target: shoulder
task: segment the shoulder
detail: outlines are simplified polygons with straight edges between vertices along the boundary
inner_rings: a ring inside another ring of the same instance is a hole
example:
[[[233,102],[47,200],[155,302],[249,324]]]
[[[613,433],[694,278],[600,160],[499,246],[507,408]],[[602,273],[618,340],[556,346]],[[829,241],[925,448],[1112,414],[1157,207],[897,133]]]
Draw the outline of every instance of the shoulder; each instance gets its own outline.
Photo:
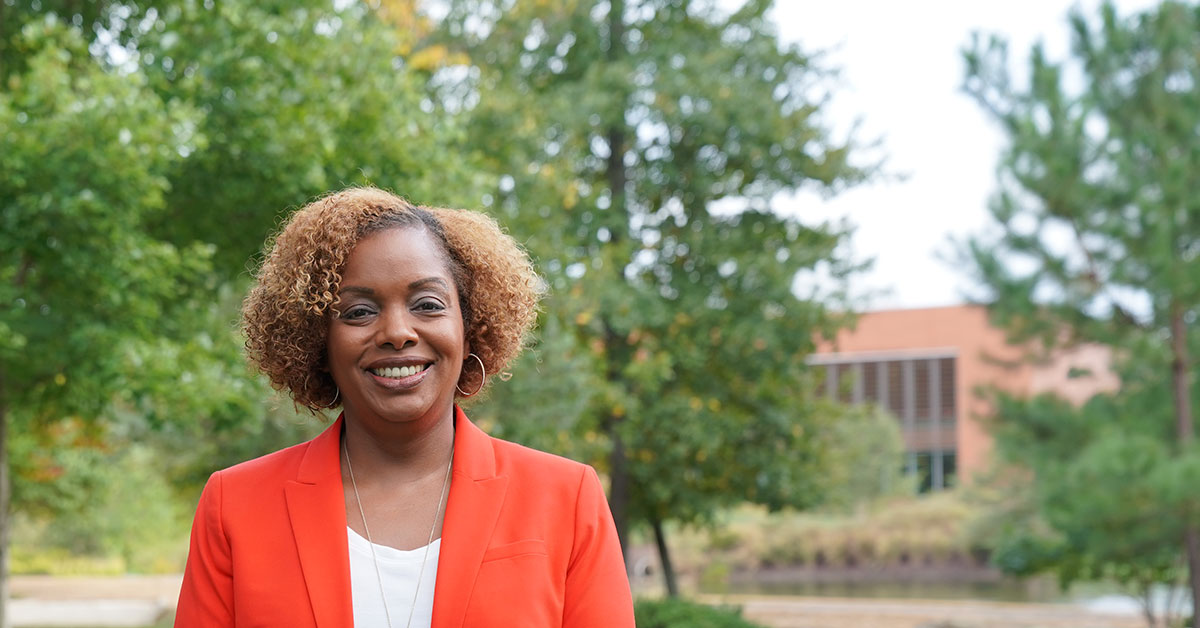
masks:
[[[219,477],[225,486],[250,483],[255,484],[275,478],[284,479],[294,479],[301,463],[313,441],[306,441],[226,468],[215,473],[214,478]]]
[[[519,444],[489,436],[495,455],[498,475],[545,475],[544,480],[548,482],[567,480],[577,485],[584,474],[591,469],[588,465],[557,455],[530,448]]]
[[[587,464],[499,439],[489,437],[495,454],[496,476],[506,478],[507,500],[515,511],[514,517],[529,526],[528,517],[536,516],[542,524],[548,525],[557,532],[548,532],[546,538],[559,535],[562,531],[586,525],[593,519],[592,513],[608,509],[603,488],[595,470]]]
[[[287,525],[287,492],[291,486],[334,485],[324,479],[336,478],[338,473],[337,457],[322,454],[319,437],[218,471],[209,478],[201,497],[199,509],[219,517],[227,533],[249,521],[253,526],[265,525],[269,520],[274,525]]]

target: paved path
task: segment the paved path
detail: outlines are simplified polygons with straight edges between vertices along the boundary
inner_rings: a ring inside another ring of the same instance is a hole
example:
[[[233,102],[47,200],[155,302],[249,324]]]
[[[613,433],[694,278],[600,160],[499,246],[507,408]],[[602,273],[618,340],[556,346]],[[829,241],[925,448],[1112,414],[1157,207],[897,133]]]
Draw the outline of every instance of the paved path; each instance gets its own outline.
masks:
[[[722,598],[707,596],[701,600],[712,603],[727,603],[741,605],[746,618],[774,628],[1083,628],[1142,628],[1145,624],[1136,615],[1095,612],[1073,604],[1037,604],[970,601],[908,600],[831,598],[726,596]]]
[[[742,605],[747,618],[773,628],[1141,628],[1145,625],[1137,616],[1126,613],[1105,613],[1070,604],[1031,604],[970,601],[911,600],[759,596],[701,596],[699,601]],[[10,608],[13,628],[33,626],[113,626],[142,627],[150,625],[174,609],[182,576],[79,577],[14,576],[10,584],[13,599]]]
[[[10,584],[11,599],[9,610],[12,628],[19,628],[31,626],[112,627],[145,627],[153,624],[166,614],[173,611],[181,583],[181,575],[163,576],[71,577],[37,576],[12,576]]]

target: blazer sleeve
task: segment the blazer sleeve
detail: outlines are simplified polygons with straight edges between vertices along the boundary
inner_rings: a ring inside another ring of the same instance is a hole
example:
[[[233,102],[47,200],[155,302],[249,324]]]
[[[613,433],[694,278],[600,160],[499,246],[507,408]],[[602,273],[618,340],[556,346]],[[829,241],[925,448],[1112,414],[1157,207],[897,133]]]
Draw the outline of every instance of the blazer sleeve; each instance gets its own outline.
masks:
[[[192,527],[190,546],[175,618],[175,628],[209,628],[234,626],[232,565],[230,545],[222,524],[222,477],[220,471],[211,476],[202,493]]]
[[[566,578],[563,628],[634,628],[634,619],[631,591],[619,542],[611,513],[596,471],[588,466],[582,475],[576,504],[574,541]]]

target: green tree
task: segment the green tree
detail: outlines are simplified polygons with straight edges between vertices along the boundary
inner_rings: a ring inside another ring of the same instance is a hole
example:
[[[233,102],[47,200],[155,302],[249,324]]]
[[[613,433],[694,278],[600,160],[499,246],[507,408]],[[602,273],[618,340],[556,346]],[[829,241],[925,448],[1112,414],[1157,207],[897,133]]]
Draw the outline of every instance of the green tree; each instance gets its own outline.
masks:
[[[1066,578],[1105,576],[1133,582],[1169,578],[1172,565],[1183,555],[1193,599],[1200,600],[1200,504],[1191,489],[1200,478],[1200,461],[1195,450],[1192,401],[1197,392],[1192,359],[1198,347],[1194,327],[1200,303],[1200,206],[1193,185],[1200,168],[1200,101],[1199,8],[1181,2],[1168,2],[1143,13],[1123,18],[1107,3],[1094,18],[1077,11],[1070,16],[1073,39],[1071,59],[1053,62],[1035,45],[1026,74],[1018,79],[1009,69],[1004,40],[977,38],[966,52],[966,90],[1001,126],[1010,140],[999,170],[999,190],[989,209],[998,226],[994,236],[972,238],[963,249],[988,291],[994,318],[1008,328],[1013,339],[1049,351],[1083,342],[1110,346],[1121,387],[1078,410],[1045,401],[1005,402],[997,425],[1001,454],[1034,470],[1037,499],[1052,534],[1040,567],[1057,569]]]
[[[419,203],[459,205],[484,182],[458,148],[464,134],[453,117],[442,116],[425,92],[427,73],[410,69],[402,38],[364,5],[308,0],[301,2],[159,2],[125,5],[118,36],[160,99],[185,102],[201,113],[192,130],[200,140],[169,173],[166,207],[150,225],[151,234],[181,246],[197,241],[213,247],[217,282],[209,292],[212,303],[208,326],[180,356],[182,369],[193,376],[186,386],[157,390],[124,416],[167,449],[179,452],[171,471],[183,487],[194,487],[212,470],[287,445],[311,431],[280,398],[272,402],[266,386],[242,368],[241,335],[228,331],[263,242],[287,213],[317,195],[352,184],[368,183],[395,190]],[[204,399],[204,419],[178,424],[161,418]],[[157,363],[149,357],[159,351],[152,338],[143,345],[144,365]],[[221,360],[187,360],[202,346]]]
[[[1140,600],[1149,626],[1175,626],[1176,605],[1153,605],[1157,586],[1168,585],[1170,593],[1187,578],[1179,546],[1189,520],[1185,514],[1196,477],[1195,461],[1179,461],[1174,454],[1171,416],[1161,396],[1169,393],[1162,376],[1153,384],[1127,386],[1121,393],[1097,395],[1080,408],[1048,395],[1030,400],[1000,396],[993,427],[999,459],[1032,472],[1028,477],[1005,473],[997,479],[1003,489],[989,501],[992,514],[978,536],[993,546],[992,562],[1007,572],[1023,576],[1044,572],[1056,573],[1064,587],[1075,581],[1104,580],[1121,583]]]
[[[140,64],[162,99],[185,101],[204,113],[194,131],[205,140],[171,173],[167,210],[158,219],[154,231],[177,243],[200,241],[216,245],[218,269],[231,279],[246,275],[249,260],[259,252],[265,239],[287,213],[317,195],[352,184],[368,183],[392,189],[418,203],[460,205],[480,186],[468,160],[455,149],[463,134],[454,117],[438,115],[433,101],[425,96],[426,73],[409,71],[398,51],[401,42],[365,5],[351,4],[338,9],[329,2],[310,0],[303,2],[165,2],[142,10],[129,26]]]
[[[434,73],[439,97],[449,111],[465,111],[469,144],[499,184],[482,198],[530,248],[556,295],[547,314],[575,336],[574,355],[587,354],[593,372],[571,394],[588,402],[568,422],[574,442],[599,434],[608,455],[596,462],[611,479],[610,501],[623,544],[632,521],[646,524],[655,533],[672,593],[675,588],[662,522],[703,523],[722,505],[749,500],[775,507],[807,505],[820,498],[824,453],[817,436],[833,416],[817,411],[804,391],[805,359],[818,335],[831,333],[843,320],[832,312],[843,303],[792,293],[796,274],[823,267],[843,279],[855,266],[834,251],[847,234],[833,225],[807,226],[770,210],[775,193],[806,187],[832,191],[866,178],[869,169],[851,164],[851,143],[833,139],[821,120],[830,73],[801,51],[779,41],[767,16],[771,2],[754,0],[728,15],[713,2],[670,0],[511,2],[451,0],[427,43],[442,45],[470,62]],[[533,403],[529,398],[495,409],[501,415],[525,415]]]
[[[12,46],[23,53],[24,71],[9,76],[6,90],[0,93],[0,209],[0,453],[0,584],[7,585],[9,485],[6,434],[13,424],[23,431],[70,417],[96,417],[103,413],[117,391],[124,355],[133,339],[154,334],[166,339],[178,338],[190,328],[192,293],[208,268],[212,251],[202,246],[180,248],[145,235],[145,223],[164,207],[167,173],[194,139],[187,131],[196,113],[184,104],[163,102],[148,90],[143,74],[117,75],[106,71],[89,53],[79,30],[50,17],[27,24]]]
[[[906,451],[900,420],[885,409],[872,405],[844,406],[831,401],[823,411],[834,415],[833,424],[822,436],[825,442],[822,448],[830,454],[824,473],[824,481],[829,498],[821,505],[826,509],[846,511],[861,507],[889,496],[910,495],[916,491],[913,478],[904,476],[904,466]]]
[[[543,315],[533,343],[521,356],[507,374],[488,374],[508,379],[503,384],[490,387],[486,395],[478,404],[467,402],[472,420],[479,422],[490,434],[545,451],[551,451],[579,460],[595,460],[604,456],[605,446],[603,435],[594,429],[588,430],[585,419],[592,401],[586,391],[595,390],[604,383],[595,371],[593,354],[585,348],[580,347],[572,330],[552,315]],[[545,305],[547,312],[556,312],[557,298],[551,294]]]
[[[714,607],[677,599],[652,600],[643,598],[635,603],[636,627],[645,628],[762,628],[759,624],[743,619],[740,607]]]
[[[424,96],[426,75],[408,71],[397,37],[363,5],[320,2],[20,2],[0,5],[0,196],[0,416],[27,429],[48,429],[60,420],[81,421],[95,438],[152,442],[166,461],[168,477],[186,492],[214,468],[272,450],[309,430],[244,367],[234,322],[250,261],[284,212],[327,190],[362,181],[390,187],[420,202],[458,204],[479,184],[467,159],[454,149],[464,134]],[[89,490],[117,474],[85,474],[81,464],[63,465],[52,455],[44,465],[18,468],[17,505],[48,508],[112,491]],[[80,476],[46,483],[46,470],[65,469]],[[61,452],[64,461],[92,454]]]
[[[7,79],[12,75],[25,73],[29,61],[27,44],[22,41],[21,33],[28,24],[39,21],[51,13],[79,28],[89,28],[95,25],[103,26],[107,24],[108,7],[113,3],[103,0],[11,0],[0,4],[0,85],[7,85]]]
[[[467,161],[453,150],[461,134],[452,120],[438,117],[433,101],[423,97],[426,75],[407,71],[399,39],[363,5],[335,5],[316,0],[305,2],[18,3],[5,11],[3,29],[60,13],[92,37],[87,42],[99,66],[118,77],[133,76],[163,102],[182,104],[192,115],[177,129],[189,137],[166,172],[164,207],[147,220],[151,235],[183,248],[198,243],[211,249],[216,276],[203,281],[204,329],[188,339],[189,345],[168,351],[153,333],[143,336],[127,361],[128,368],[164,372],[173,367],[189,377],[173,387],[151,387],[152,397],[136,394],[139,377],[127,377],[126,418],[149,423],[154,436],[187,445],[186,452],[198,454],[193,438],[208,433],[207,441],[261,429],[263,390],[241,367],[240,337],[229,332],[252,260],[281,217],[313,196],[344,185],[368,182],[398,190],[420,202],[457,204],[477,184]],[[166,418],[186,405],[216,394],[202,405],[219,410],[208,423],[192,422],[187,428]],[[228,461],[233,454],[263,451],[264,443],[231,438],[204,467]],[[14,43],[7,68],[25,67],[25,52]],[[164,356],[177,357],[181,363],[169,365]]]

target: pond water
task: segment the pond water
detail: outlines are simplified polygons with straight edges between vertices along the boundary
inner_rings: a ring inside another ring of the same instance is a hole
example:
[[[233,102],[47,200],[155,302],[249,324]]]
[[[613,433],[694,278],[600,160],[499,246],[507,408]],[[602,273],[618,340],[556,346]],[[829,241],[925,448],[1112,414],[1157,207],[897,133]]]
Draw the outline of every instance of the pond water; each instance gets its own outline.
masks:
[[[968,599],[1017,602],[1059,602],[1072,600],[1071,592],[1063,593],[1053,581],[1043,580],[1021,581],[1005,579],[992,582],[935,582],[919,581],[869,582],[818,582],[752,581],[734,582],[716,586],[701,586],[701,592],[713,593],[829,597],[956,600]]]
[[[929,582],[916,580],[881,582],[806,582],[773,580],[769,581],[741,581],[715,585],[709,584],[698,587],[701,593],[817,597],[948,600],[975,600],[1032,603],[1068,603],[1077,604],[1095,612],[1126,615],[1141,615],[1139,602],[1116,585],[1105,583],[1082,583],[1063,591],[1052,577],[1040,577],[1021,580],[1002,578],[992,581]],[[1160,587],[1152,593],[1153,604],[1160,612],[1169,604],[1189,614],[1191,606],[1185,589]]]

